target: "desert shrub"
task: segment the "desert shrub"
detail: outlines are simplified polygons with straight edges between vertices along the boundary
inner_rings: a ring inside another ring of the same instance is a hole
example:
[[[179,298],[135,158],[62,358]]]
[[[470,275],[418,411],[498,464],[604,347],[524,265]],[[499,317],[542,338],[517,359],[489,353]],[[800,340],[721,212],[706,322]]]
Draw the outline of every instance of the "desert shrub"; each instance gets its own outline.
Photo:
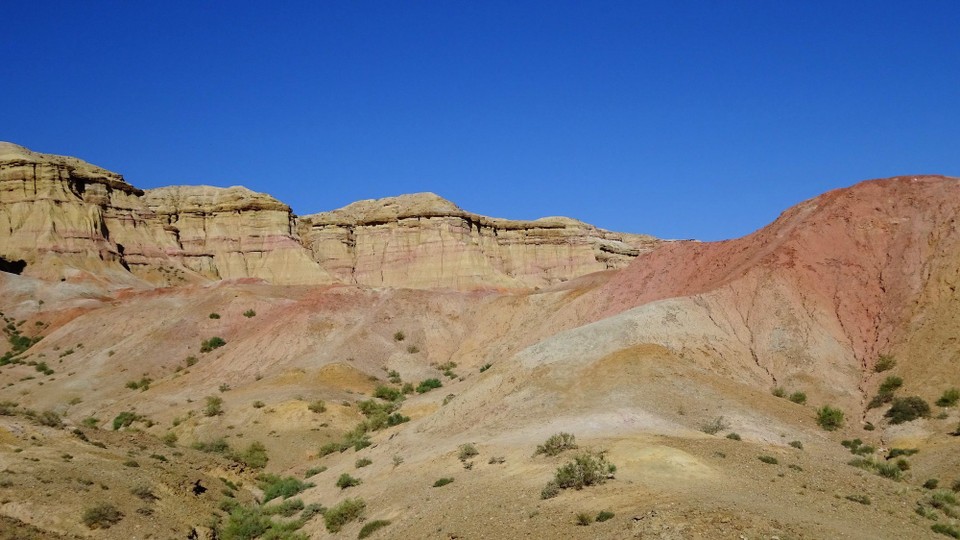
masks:
[[[219,392],[223,393],[231,390],[231,386],[229,384],[225,383],[221,383],[218,388]]]
[[[723,416],[719,416],[711,420],[702,423],[699,428],[704,433],[713,435],[729,428],[729,424],[725,420]]]
[[[878,391],[881,393],[892,393],[901,387],[903,383],[903,379],[898,376],[889,376],[880,384]]]
[[[359,485],[360,485],[361,481],[360,479],[353,477],[347,473],[343,473],[337,480],[335,484],[338,488],[345,489]]]
[[[384,527],[388,526],[391,522],[388,520],[374,520],[366,523],[361,529],[358,535],[358,539],[363,539],[368,537],[374,532]]]
[[[324,515],[325,525],[328,531],[332,533],[339,532],[344,525],[360,518],[366,508],[366,504],[363,500],[359,499],[346,499],[328,510]]]
[[[120,428],[129,427],[133,422],[142,421],[143,417],[132,412],[124,411],[117,415],[113,420],[112,425],[114,430],[119,430]]]
[[[786,396],[786,390],[782,387],[777,386],[779,387],[774,387],[771,391],[772,395],[776,397],[782,398]]]
[[[833,431],[841,427],[844,421],[844,414],[842,410],[827,405],[825,405],[817,410],[817,422],[820,427],[827,431]]]
[[[178,440],[178,436],[172,432],[168,432],[161,437],[161,441],[167,446],[171,447],[175,446]]]
[[[925,489],[932,490],[937,488],[939,484],[939,480],[937,479],[928,479],[923,483],[922,487]]]
[[[45,410],[36,417],[37,422],[45,426],[58,428],[64,426],[60,415],[53,411],[49,410]]]
[[[253,402],[252,406],[257,409],[265,407],[265,403],[261,400],[257,400]]]
[[[217,396],[206,396],[206,405],[203,412],[206,417],[211,417],[223,414],[222,406],[223,402],[223,399]]]
[[[191,367],[197,363],[198,359],[194,356],[189,356],[185,359],[185,363],[187,367]]]
[[[583,512],[577,514],[575,522],[579,526],[589,526],[593,522],[593,518],[590,514]]]
[[[431,378],[420,382],[416,388],[416,392],[421,394],[428,392],[433,389],[439,388],[443,386],[439,380],[435,378]]]
[[[145,391],[149,389],[150,385],[153,381],[151,378],[146,377],[142,377],[139,381],[131,381],[127,382],[125,386],[130,389],[137,390]]]
[[[304,474],[304,478],[309,478],[316,475],[326,471],[328,467],[324,466],[320,466],[316,467],[313,467],[307,470]]]
[[[887,456],[887,459],[890,459],[902,456],[912,456],[920,451],[917,449],[895,448],[891,448]]]
[[[757,457],[763,463],[775,465],[779,463],[777,458],[767,455],[762,455]]]
[[[953,492],[945,490],[941,490],[933,493],[930,499],[930,505],[936,508],[942,508],[946,506],[956,506],[958,503],[957,499]]]
[[[415,389],[412,383],[404,383],[401,389],[402,393],[406,395],[414,393]]]
[[[915,396],[895,399],[892,406],[883,416],[889,418],[891,424],[899,424],[907,422],[923,417],[928,417],[930,414],[930,408],[926,401],[919,397]]]
[[[403,396],[401,390],[393,387],[382,385],[376,387],[373,393],[374,397],[390,401],[399,401]]]
[[[789,446],[801,450],[804,448],[802,442],[798,440],[794,440],[789,443]]]
[[[880,463],[874,463],[874,469],[877,474],[882,477],[894,480],[899,480],[902,476],[902,470],[894,463],[888,463],[882,462]]]
[[[191,446],[193,449],[209,453],[217,453],[224,454],[230,451],[230,445],[222,438],[218,438],[208,442],[198,441],[194,442]]]
[[[579,454],[562,466],[558,468],[555,474],[555,480],[559,488],[564,489],[572,488],[579,490],[584,487],[603,483],[615,472],[616,467],[607,461],[604,453],[591,452],[587,451]]]
[[[140,484],[131,489],[131,493],[141,499],[147,502],[152,502],[158,499],[149,486]]]
[[[901,458],[896,461],[895,464],[900,470],[905,472],[911,468],[909,462],[905,459]]]
[[[399,342],[403,342],[406,338],[406,334],[402,331],[396,331],[393,336],[394,341]]]
[[[247,318],[251,318],[256,316],[256,312],[252,309],[247,309],[243,314],[243,316]]]
[[[269,506],[265,506],[261,508],[262,512],[267,515],[279,515],[285,517],[291,517],[297,513],[304,509],[304,503],[299,499],[287,499],[278,504]]]
[[[308,410],[315,413],[322,413],[326,411],[326,406],[324,400],[317,400],[308,404]]]
[[[482,373],[489,369],[491,366],[492,368],[492,364],[488,363],[480,367],[479,372]]]
[[[221,317],[219,313],[213,312],[215,313],[210,313],[209,316],[210,319],[220,319]]]
[[[454,478],[445,477],[444,478],[440,478],[435,481],[433,485],[434,488],[444,486],[454,482]]]
[[[791,393],[788,399],[792,402],[798,404],[803,404],[807,401],[807,397],[805,393],[801,391],[798,391]]]
[[[541,499],[547,499],[552,498],[558,495],[560,491],[560,488],[556,481],[550,480],[544,487],[541,491]]]
[[[266,465],[269,459],[265,446],[258,441],[254,441],[244,451],[237,453],[231,453],[230,458],[251,468],[263,469]]]
[[[608,511],[601,511],[596,515],[595,521],[600,522],[604,522],[613,518],[616,515],[612,512]]]
[[[960,529],[954,526],[948,524],[942,523],[936,523],[931,526],[931,530],[940,534],[951,537],[951,538],[960,539]]]
[[[556,456],[564,451],[577,448],[576,440],[574,435],[569,433],[561,432],[549,437],[542,445],[538,445],[534,455]]]
[[[264,494],[264,503],[276,498],[281,497],[285,499],[292,497],[309,488],[314,486],[314,484],[301,481],[293,477],[283,477],[273,474],[263,474],[258,477],[258,485]]]
[[[849,495],[845,496],[846,499],[864,505],[870,505],[871,501],[869,497],[865,495],[861,494],[857,494],[853,495]]]
[[[18,406],[17,402],[7,401],[9,400],[0,401],[0,416],[11,416],[15,414],[15,411]],[[96,423],[95,425],[90,427],[95,427]]]
[[[362,459],[358,459],[355,463],[355,468],[362,468],[367,466],[373,463],[369,458],[360,458]]]
[[[502,464],[506,461],[505,457],[501,456],[493,456],[488,460],[488,464]]]
[[[398,455],[394,455],[392,458],[392,462],[394,467],[395,468],[402,464],[404,462],[404,458],[402,456]]]
[[[880,355],[874,367],[874,372],[879,373],[890,370],[896,365],[896,361],[894,357],[889,355]]]
[[[956,493],[960,493],[960,480],[955,480],[952,484],[950,489],[954,492]]]
[[[734,432],[730,432],[726,437],[728,439],[737,441],[741,441],[742,439],[740,435]]]
[[[200,352],[205,353],[221,347],[225,345],[226,341],[219,337],[215,337],[217,336],[205,340],[201,343]]]
[[[407,347],[407,352],[411,354],[415,354],[419,352],[420,352],[420,350],[418,346],[412,344]]]
[[[120,522],[123,515],[114,505],[107,503],[102,503],[86,509],[83,514],[82,519],[83,523],[88,527],[92,529],[106,529]]]
[[[470,458],[478,455],[479,453],[475,446],[471,443],[467,443],[459,446],[458,459],[461,461],[465,461]]]
[[[942,407],[951,407],[956,405],[960,399],[960,389],[954,388],[950,388],[944,392],[940,398],[936,401],[936,405]]]

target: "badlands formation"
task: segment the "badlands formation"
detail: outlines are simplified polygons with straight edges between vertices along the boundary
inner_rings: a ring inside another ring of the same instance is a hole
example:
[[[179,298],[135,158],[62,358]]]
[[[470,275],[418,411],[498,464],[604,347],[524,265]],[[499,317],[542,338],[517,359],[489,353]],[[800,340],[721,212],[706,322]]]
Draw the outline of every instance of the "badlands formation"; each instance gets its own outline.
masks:
[[[568,218],[513,221],[477,216],[429,193],[361,202],[334,211],[299,217],[274,198],[241,188],[175,187],[141,191],[113,173],[78,160],[0,143],[0,306],[6,327],[0,367],[0,538],[655,538],[945,538],[958,530],[960,475],[960,390],[960,294],[960,180],[933,175],[867,181],[799,204],[768,226],[744,238],[706,244],[608,232]],[[574,434],[576,449],[544,442],[560,432]]]

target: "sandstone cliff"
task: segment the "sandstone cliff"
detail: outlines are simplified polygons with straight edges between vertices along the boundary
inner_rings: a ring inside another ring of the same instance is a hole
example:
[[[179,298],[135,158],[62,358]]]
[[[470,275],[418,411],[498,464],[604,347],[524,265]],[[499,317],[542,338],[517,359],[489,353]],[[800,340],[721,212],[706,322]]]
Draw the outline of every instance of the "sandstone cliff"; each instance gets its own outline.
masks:
[[[27,274],[48,279],[65,279],[81,275],[126,284],[146,282],[165,285],[221,279],[258,278],[276,284],[326,284],[337,283],[418,288],[535,287],[557,283],[592,272],[621,267],[659,242],[648,236],[612,233],[569,218],[546,218],[533,221],[513,221],[474,215],[435,195],[421,194],[358,202],[341,209],[296,219],[288,206],[269,196],[240,187],[179,186],[144,191],[131,186],[119,175],[74,158],[37,153],[11,143],[0,143],[0,257],[8,270],[21,261]]]
[[[612,233],[569,218],[555,217],[524,221],[491,218],[470,213],[431,192],[374,200],[360,201],[338,210],[302,217],[299,224],[300,235],[321,265],[342,281],[367,285],[413,287],[474,287],[488,285],[515,287],[550,285],[592,272],[621,267],[658,243],[650,236]]]

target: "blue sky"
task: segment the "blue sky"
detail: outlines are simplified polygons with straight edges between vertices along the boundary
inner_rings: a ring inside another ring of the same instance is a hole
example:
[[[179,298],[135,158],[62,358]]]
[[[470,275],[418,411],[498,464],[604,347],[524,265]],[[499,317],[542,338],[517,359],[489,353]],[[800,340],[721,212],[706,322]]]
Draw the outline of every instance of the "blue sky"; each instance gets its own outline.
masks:
[[[274,195],[302,214],[336,208],[355,200],[431,190],[477,213],[519,219],[565,214],[613,230],[709,240],[742,236],[766,224],[789,206],[827,190],[870,178],[925,172],[960,176],[960,2],[735,2],[517,2],[236,2],[14,2],[4,7],[0,138],[40,151],[74,155],[123,174],[142,189],[173,184],[242,185]]]

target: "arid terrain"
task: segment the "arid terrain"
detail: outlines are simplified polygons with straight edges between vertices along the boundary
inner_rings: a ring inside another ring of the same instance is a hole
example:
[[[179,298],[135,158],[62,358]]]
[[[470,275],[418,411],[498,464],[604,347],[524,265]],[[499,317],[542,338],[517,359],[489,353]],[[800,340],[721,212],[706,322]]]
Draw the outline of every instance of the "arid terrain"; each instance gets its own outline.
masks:
[[[567,217],[517,221],[475,215],[431,193],[357,202],[338,210],[296,217],[284,202],[243,188],[177,187],[141,191],[117,174],[73,158],[43,154],[0,142],[0,309],[5,327],[0,360],[0,538],[437,538],[704,539],[960,538],[960,223],[960,180],[936,175],[869,180],[801,203],[750,236],[722,242],[671,241],[606,231]]]

